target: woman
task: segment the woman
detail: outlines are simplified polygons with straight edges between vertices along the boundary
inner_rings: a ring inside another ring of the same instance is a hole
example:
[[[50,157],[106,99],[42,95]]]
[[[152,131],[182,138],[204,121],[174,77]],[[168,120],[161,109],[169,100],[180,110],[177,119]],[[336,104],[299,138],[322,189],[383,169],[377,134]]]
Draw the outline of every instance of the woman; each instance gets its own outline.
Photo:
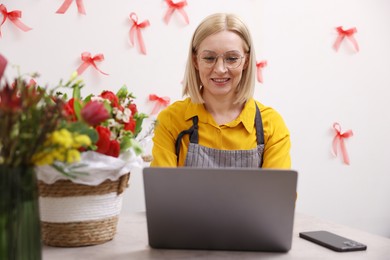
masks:
[[[175,102],[161,112],[158,116],[154,135],[151,166],[170,167],[182,166],[199,167],[246,167],[291,168],[290,151],[290,137],[289,132],[281,116],[273,109],[264,105],[253,99],[255,83],[256,59],[251,37],[247,27],[236,15],[219,13],[207,17],[200,24],[193,35],[189,52],[184,81],[183,96],[190,96],[183,100]]]

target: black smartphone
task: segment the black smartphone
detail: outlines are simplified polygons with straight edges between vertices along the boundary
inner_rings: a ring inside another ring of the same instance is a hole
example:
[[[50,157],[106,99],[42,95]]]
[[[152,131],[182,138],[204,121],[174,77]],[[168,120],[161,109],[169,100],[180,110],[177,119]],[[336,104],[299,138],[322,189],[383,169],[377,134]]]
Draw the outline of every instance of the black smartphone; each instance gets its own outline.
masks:
[[[359,251],[367,249],[367,246],[363,244],[350,239],[345,237],[343,237],[327,231],[311,231],[307,232],[300,232],[299,235],[302,238],[310,241],[338,252]]]

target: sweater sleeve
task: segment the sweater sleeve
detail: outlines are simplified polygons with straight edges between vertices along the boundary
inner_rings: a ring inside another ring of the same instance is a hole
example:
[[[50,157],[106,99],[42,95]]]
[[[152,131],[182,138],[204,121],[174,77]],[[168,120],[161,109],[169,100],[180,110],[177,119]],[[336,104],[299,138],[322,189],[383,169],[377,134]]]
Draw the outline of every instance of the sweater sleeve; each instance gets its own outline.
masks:
[[[175,144],[176,136],[173,136],[172,132],[170,128],[172,126],[171,119],[169,113],[165,113],[162,111],[157,118],[157,123],[154,130],[153,144],[153,148],[152,153],[153,159],[150,166],[161,167],[177,167],[177,157],[175,153]]]
[[[289,131],[282,117],[278,112],[271,108],[268,108],[264,111],[262,111],[265,134],[265,148],[263,158],[263,168],[274,168],[287,169],[291,168],[291,164],[290,149],[291,148],[290,135]]]

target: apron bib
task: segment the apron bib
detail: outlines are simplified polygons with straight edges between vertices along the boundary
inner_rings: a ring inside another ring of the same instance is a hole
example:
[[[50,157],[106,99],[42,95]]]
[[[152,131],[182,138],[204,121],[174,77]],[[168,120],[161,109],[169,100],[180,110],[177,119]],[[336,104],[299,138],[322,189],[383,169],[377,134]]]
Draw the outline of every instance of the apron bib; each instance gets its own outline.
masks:
[[[262,160],[264,148],[264,135],[262,121],[260,111],[256,104],[256,114],[254,122],[256,130],[257,146],[256,148],[247,150],[220,150],[199,145],[198,124],[198,116],[193,117],[193,125],[190,129],[182,131],[178,136],[176,143],[176,153],[178,159],[179,157],[181,140],[185,134],[190,134],[190,142],[184,165],[190,167],[212,168],[231,167],[236,168],[240,167],[253,168],[258,168],[262,166]]]

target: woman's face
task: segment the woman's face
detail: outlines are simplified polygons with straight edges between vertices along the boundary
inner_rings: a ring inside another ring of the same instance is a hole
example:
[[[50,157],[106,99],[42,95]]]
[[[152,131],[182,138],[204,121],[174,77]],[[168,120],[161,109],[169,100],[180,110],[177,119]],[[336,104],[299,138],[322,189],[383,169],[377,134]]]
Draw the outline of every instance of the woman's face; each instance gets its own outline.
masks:
[[[209,36],[203,40],[199,46],[197,55],[194,59],[196,69],[197,68],[203,87],[203,98],[211,97],[219,99],[222,98],[234,98],[236,90],[242,76],[242,72],[247,66],[247,57],[244,51],[244,42],[236,33],[229,31],[222,31]]]

